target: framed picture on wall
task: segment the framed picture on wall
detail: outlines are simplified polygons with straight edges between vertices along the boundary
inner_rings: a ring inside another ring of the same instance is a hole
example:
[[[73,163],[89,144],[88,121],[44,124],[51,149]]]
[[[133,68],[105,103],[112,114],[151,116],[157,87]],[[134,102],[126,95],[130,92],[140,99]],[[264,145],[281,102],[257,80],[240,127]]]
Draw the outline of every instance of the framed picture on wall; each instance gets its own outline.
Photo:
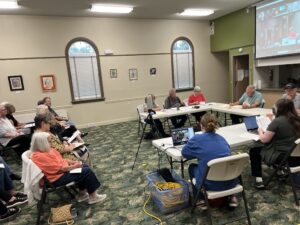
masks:
[[[155,76],[156,74],[156,68],[150,68],[150,74],[151,76]]]
[[[115,79],[117,78],[117,69],[110,69],[110,78]]]
[[[129,69],[129,80],[131,80],[129,81],[138,80],[138,73],[137,69]]]
[[[11,92],[12,91],[24,90],[24,86],[22,76],[20,75],[15,75],[13,76],[8,76],[8,79]]]
[[[40,77],[42,90],[45,92],[49,92],[57,90],[56,89],[55,83],[55,79],[54,75],[41,75]]]

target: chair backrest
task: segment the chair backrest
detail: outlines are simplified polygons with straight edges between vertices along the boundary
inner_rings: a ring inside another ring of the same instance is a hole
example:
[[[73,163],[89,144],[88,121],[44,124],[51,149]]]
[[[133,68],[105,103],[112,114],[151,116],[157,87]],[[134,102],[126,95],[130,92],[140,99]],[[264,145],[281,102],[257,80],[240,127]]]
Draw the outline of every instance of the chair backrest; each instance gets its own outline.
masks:
[[[262,99],[261,108],[264,108],[266,102],[265,99]]]
[[[242,153],[244,154],[239,154],[220,158],[209,161],[207,165],[208,165],[208,169],[206,178],[207,180],[216,181],[224,181],[231,180],[240,176],[243,170],[247,164],[248,163],[249,155],[246,153]]]
[[[294,151],[292,151],[290,156],[295,157],[300,157],[300,138],[295,141],[295,146],[293,150]]]

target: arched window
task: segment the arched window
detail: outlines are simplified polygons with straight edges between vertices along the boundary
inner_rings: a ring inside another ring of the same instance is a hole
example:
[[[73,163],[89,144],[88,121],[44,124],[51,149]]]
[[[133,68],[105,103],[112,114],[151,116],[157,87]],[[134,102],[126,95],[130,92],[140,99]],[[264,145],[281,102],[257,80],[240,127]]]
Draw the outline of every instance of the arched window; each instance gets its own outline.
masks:
[[[69,42],[66,48],[66,57],[68,70],[71,89],[72,101],[74,103],[86,102],[104,100],[102,81],[100,69],[99,54],[98,50],[95,44],[91,41],[85,38],[75,38]]]
[[[172,73],[173,87],[177,90],[186,90],[191,89],[195,86],[194,65],[194,57],[193,46],[190,40],[184,37],[180,37],[175,40],[172,44],[171,50],[172,56]]]

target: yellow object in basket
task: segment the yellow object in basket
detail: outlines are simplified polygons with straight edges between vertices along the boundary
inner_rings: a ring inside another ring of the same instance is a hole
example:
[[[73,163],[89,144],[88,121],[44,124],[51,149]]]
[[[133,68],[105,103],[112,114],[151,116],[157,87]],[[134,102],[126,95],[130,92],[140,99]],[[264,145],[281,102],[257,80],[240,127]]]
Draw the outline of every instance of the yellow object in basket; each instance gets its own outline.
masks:
[[[159,190],[171,190],[176,189],[181,187],[181,184],[172,182],[156,182],[155,185]]]

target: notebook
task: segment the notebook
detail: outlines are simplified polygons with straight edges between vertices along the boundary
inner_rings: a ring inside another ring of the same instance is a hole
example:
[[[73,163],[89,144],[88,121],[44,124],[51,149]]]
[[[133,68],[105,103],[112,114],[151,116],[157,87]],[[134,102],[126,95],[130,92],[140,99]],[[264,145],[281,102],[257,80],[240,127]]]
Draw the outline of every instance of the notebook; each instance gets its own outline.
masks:
[[[173,146],[178,146],[186,144],[190,138],[191,139],[194,135],[194,131],[192,127],[188,128],[185,128],[175,129],[171,131],[172,140],[173,142]]]
[[[258,134],[258,125],[256,120],[256,116],[252,116],[248,117],[245,117],[244,120],[245,125],[248,132],[256,134]]]

